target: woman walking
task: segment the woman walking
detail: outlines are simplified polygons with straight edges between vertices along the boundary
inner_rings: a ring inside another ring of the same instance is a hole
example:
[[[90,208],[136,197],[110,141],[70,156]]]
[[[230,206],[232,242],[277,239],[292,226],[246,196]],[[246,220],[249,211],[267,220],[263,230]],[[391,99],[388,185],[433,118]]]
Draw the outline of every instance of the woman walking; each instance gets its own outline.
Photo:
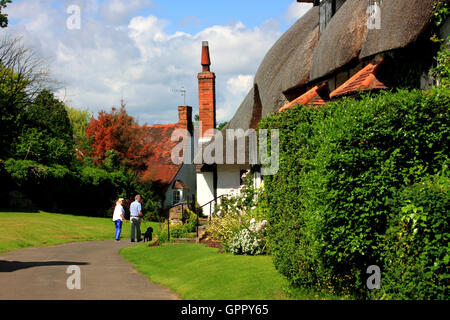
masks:
[[[113,216],[113,220],[115,224],[115,239],[116,241],[120,241],[120,236],[122,228],[122,225],[123,221],[127,222],[127,221],[124,216],[125,215],[125,211],[123,207],[124,200],[125,199],[121,198],[116,202],[116,205]]]

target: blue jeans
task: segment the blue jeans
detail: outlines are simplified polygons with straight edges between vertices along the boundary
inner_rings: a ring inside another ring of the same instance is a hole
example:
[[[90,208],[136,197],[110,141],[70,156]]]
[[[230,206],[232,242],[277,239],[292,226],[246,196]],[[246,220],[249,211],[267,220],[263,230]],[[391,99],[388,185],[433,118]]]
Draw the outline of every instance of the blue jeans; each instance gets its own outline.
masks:
[[[116,232],[115,233],[115,238],[116,240],[120,240],[120,236],[122,228],[122,220],[116,220],[115,222],[114,220]]]

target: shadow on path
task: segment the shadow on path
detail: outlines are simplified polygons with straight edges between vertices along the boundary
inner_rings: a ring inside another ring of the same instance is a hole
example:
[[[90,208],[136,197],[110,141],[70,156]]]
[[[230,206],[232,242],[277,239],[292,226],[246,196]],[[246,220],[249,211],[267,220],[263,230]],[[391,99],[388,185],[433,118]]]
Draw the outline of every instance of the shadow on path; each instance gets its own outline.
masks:
[[[57,261],[53,261],[31,262],[9,261],[0,260],[0,272],[14,272],[18,270],[44,266],[66,266],[75,265],[79,266],[84,265],[88,265],[88,263],[84,262],[75,262]]]

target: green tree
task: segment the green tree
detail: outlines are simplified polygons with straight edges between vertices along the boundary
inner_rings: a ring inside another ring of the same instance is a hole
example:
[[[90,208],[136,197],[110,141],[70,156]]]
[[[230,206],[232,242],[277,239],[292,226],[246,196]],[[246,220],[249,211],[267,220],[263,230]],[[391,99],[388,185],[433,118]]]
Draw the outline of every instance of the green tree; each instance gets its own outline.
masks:
[[[0,41],[0,158],[4,159],[14,156],[13,148],[21,131],[22,125],[23,115],[28,106],[32,104],[37,95],[50,83],[47,71],[42,60],[38,58],[32,50],[23,46],[20,38],[11,38],[5,35]]]
[[[6,68],[0,63],[0,158],[6,159],[6,158],[11,156],[11,150],[19,133],[20,127],[20,119],[24,109],[24,102],[26,95],[25,89],[27,85],[27,80],[19,80],[19,75],[15,73],[11,70]]]
[[[217,130],[219,130],[219,131],[223,129],[228,123],[227,121],[219,123],[217,125]]]
[[[86,134],[86,129],[89,125],[90,120],[93,115],[89,110],[81,110],[71,107],[66,106],[66,110],[73,129],[74,145],[76,153],[79,158],[83,158],[84,154],[82,150],[88,150],[90,146],[89,140]]]
[[[8,15],[4,13],[2,13],[2,9],[5,8],[6,8],[7,4],[13,2],[10,0],[0,0],[0,27],[2,28],[6,28],[8,25]]]
[[[43,90],[26,110],[23,117],[22,125],[22,129],[15,147],[15,156],[20,159],[27,160],[33,160],[39,163],[46,165],[58,164],[67,166],[71,166],[74,156],[73,130],[64,105],[62,102],[55,98],[53,94],[47,90]]]

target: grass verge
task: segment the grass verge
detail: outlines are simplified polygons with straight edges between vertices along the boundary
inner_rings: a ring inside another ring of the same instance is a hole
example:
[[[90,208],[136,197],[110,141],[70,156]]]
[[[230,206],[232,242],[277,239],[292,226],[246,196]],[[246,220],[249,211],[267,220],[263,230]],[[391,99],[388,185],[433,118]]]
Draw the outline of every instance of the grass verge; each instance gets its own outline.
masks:
[[[235,256],[231,254],[219,254],[217,249],[195,244],[180,244],[155,247],[148,247],[146,244],[123,249],[120,252],[126,259],[134,264],[136,269],[147,276],[152,282],[166,286],[178,294],[184,299],[193,300],[267,300],[283,298],[283,288],[286,284],[285,280],[274,269],[271,258],[266,256],[253,257],[247,256]]]
[[[143,244],[123,249],[120,252],[125,259],[134,264],[135,268],[153,282],[168,287],[184,299],[191,300],[283,300],[296,299],[300,300],[321,299],[341,299],[334,296],[321,293],[316,293],[305,290],[290,290],[287,280],[278,273],[274,267],[271,256],[238,256],[228,253],[219,254],[217,249],[207,247],[201,244],[183,244],[152,247]]]

